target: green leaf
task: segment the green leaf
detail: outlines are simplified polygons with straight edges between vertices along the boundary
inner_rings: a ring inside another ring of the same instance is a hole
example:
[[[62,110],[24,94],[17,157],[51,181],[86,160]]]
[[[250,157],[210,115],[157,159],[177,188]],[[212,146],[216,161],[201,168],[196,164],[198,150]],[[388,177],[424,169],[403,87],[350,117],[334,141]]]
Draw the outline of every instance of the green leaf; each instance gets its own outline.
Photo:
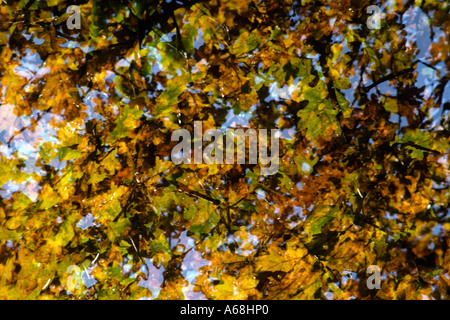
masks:
[[[193,55],[195,51],[194,44],[194,42],[198,35],[198,29],[196,25],[194,24],[185,24],[182,29],[182,30],[181,34],[183,47],[185,51],[188,55]]]
[[[68,219],[62,223],[60,227],[59,231],[55,237],[53,238],[55,244],[62,247],[66,246],[72,239],[75,235],[74,229],[72,223],[73,225],[73,223],[72,219]]]
[[[107,235],[110,241],[114,242],[116,238],[121,236],[123,234],[124,230],[130,227],[131,223],[129,219],[127,218],[120,218],[118,221],[114,222],[109,222],[108,225],[109,226]]]
[[[196,233],[208,233],[218,222],[220,218],[218,214],[214,212],[210,202],[202,199],[199,199],[196,205],[188,207],[190,208],[184,212],[184,218],[190,221],[189,231]]]
[[[158,117],[168,114],[166,113],[171,113],[171,106],[178,104],[179,99],[178,98],[186,89],[186,82],[187,78],[183,77],[176,77],[169,80],[166,87],[166,90],[159,95],[157,105],[153,113],[154,117]]]
[[[138,125],[138,121],[141,116],[143,112],[138,106],[131,108],[127,105],[126,105],[120,117],[118,118],[116,126],[110,135],[108,141],[111,143],[118,139],[123,138],[128,136],[128,130],[136,128]]]
[[[156,253],[160,253],[171,254],[172,250],[171,252],[170,246],[164,234],[160,229],[156,238],[150,241],[149,246],[151,251]]]
[[[63,147],[59,149],[58,156],[60,161],[68,160],[69,161],[75,159],[76,159],[82,156],[82,152],[81,150],[73,149],[69,147]]]
[[[334,85],[336,89],[350,89],[351,87],[350,79],[348,78],[340,78],[336,80],[334,80]]]
[[[301,130],[306,129],[307,135],[314,140],[320,136],[327,139],[336,133],[340,133],[340,127],[336,117],[338,111],[334,109],[329,100],[324,98],[327,96],[327,90],[323,81],[319,81],[319,83],[314,87],[307,86],[302,93],[302,98],[309,101],[308,105],[305,108],[298,111],[297,115],[300,119],[298,123],[298,129]]]
[[[305,230],[309,236],[313,236],[322,232],[322,228],[326,225],[333,219],[334,219],[338,210],[338,208],[325,205],[318,205],[313,211],[306,219],[306,226]]]
[[[342,111],[344,118],[348,118],[350,117],[352,113],[352,109],[350,108],[350,104],[346,98],[340,92],[335,89],[336,97],[339,105]]]
[[[449,144],[445,140],[441,141],[435,141],[433,137],[430,132],[417,129],[413,130],[409,129],[403,134],[402,138],[396,137],[395,141],[391,141],[390,145],[397,143],[404,145],[405,149],[412,150],[411,157],[417,159],[422,160],[424,151],[421,148],[443,152],[447,151]]]
[[[17,8],[18,10],[22,10],[30,0],[20,0],[18,4],[17,3]]]
[[[311,73],[312,64],[310,59],[300,58],[292,58],[290,61],[292,65],[298,69],[298,73],[297,76],[301,78],[302,83],[307,84],[311,82],[314,78],[314,77]]]
[[[403,134],[402,138],[396,137],[395,141],[391,142],[391,145],[395,143],[403,143],[412,142],[418,145],[419,146],[426,148],[432,148],[433,140],[433,138],[429,131],[423,131],[419,129],[418,129],[413,130],[409,129]]]
[[[59,5],[59,4],[64,2],[64,0],[47,0],[47,5],[50,7]]]
[[[48,164],[55,159],[58,155],[57,148],[55,144],[51,142],[45,142],[40,146],[39,150],[39,154],[42,159],[43,163]]]
[[[130,244],[126,241],[125,240],[121,240],[120,242],[120,246],[122,247],[126,247],[126,248],[131,246],[131,244]]]
[[[130,6],[128,7],[130,7],[134,15],[140,19],[143,19],[143,15],[145,8],[144,2],[138,1],[131,1],[129,2]]]
[[[258,46],[261,41],[261,37],[258,30],[256,29],[250,33],[247,31],[243,31],[240,35],[236,42],[229,48],[230,53],[239,56],[243,54],[251,51],[258,47]]]

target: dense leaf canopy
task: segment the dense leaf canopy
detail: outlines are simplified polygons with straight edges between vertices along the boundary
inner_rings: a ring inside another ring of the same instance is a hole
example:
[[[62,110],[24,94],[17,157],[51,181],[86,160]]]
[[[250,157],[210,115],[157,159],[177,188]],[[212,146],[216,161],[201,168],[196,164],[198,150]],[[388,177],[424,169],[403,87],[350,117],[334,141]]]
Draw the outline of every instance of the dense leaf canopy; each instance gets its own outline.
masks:
[[[58,0],[3,0],[0,9],[0,279],[0,298],[5,299],[392,299],[448,299],[450,295],[450,228],[449,193],[450,25],[448,1],[253,0],[169,1],[147,0],[70,1]],[[260,164],[173,164],[171,133],[178,128],[193,132],[194,121],[202,121],[204,131],[211,128],[280,129],[280,165],[277,174],[262,176]],[[378,265],[382,274],[381,289],[370,290],[366,284],[368,266]],[[81,16],[80,28],[69,28],[72,11],[66,12],[70,5],[78,5]],[[367,22],[377,18],[366,10],[371,4],[380,6],[380,28],[369,28]]]

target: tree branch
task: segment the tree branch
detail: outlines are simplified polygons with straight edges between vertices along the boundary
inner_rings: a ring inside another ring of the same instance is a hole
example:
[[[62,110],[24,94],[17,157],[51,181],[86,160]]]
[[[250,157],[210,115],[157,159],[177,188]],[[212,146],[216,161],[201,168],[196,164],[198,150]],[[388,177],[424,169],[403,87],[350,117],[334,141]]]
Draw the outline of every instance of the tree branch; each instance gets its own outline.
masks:
[[[376,81],[370,85],[366,87],[363,87],[364,92],[367,93],[373,88],[382,83],[386,81],[388,81],[400,76],[414,71],[414,68],[408,68],[396,73],[392,73]]]

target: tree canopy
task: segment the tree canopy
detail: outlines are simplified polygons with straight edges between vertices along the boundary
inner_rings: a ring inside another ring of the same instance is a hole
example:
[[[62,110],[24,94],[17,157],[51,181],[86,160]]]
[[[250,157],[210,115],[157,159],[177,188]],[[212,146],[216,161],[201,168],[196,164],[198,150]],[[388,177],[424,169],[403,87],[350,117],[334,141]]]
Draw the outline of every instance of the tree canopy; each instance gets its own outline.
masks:
[[[449,150],[450,146],[450,25],[448,1],[418,0],[367,1],[295,0],[184,0],[176,1],[142,0],[73,1],[57,0],[3,0],[0,9],[0,263],[0,299],[449,299],[450,295],[450,194]],[[177,142],[170,139],[175,129],[194,130],[194,121],[202,121],[203,131],[214,128],[279,129],[279,172],[263,176],[260,164],[173,164],[170,154]],[[370,290],[366,284],[370,265],[380,267],[382,288]],[[67,9],[73,4],[79,8],[80,28],[71,25],[75,12]],[[378,16],[367,10],[372,4],[381,8]],[[379,28],[368,27],[379,17]]]

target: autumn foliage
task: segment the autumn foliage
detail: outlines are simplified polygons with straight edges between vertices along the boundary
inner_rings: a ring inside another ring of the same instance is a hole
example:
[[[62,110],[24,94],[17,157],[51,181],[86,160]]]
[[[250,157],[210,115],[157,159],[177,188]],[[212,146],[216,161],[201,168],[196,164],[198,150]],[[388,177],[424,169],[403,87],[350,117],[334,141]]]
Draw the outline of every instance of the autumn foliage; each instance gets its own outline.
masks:
[[[6,0],[0,5],[0,266],[0,299],[450,299],[450,183],[449,160],[450,138],[450,25],[448,1],[325,1],[293,0],[129,1]],[[262,175],[260,164],[173,164],[171,133],[178,128],[193,132],[194,121],[202,121],[203,131],[214,128],[280,129],[279,171],[273,175]],[[370,290],[366,284],[370,264],[381,268],[381,289]],[[380,29],[368,29],[366,21],[372,17],[365,8],[377,4],[382,11]],[[82,29],[67,28],[68,6],[79,5]]]

